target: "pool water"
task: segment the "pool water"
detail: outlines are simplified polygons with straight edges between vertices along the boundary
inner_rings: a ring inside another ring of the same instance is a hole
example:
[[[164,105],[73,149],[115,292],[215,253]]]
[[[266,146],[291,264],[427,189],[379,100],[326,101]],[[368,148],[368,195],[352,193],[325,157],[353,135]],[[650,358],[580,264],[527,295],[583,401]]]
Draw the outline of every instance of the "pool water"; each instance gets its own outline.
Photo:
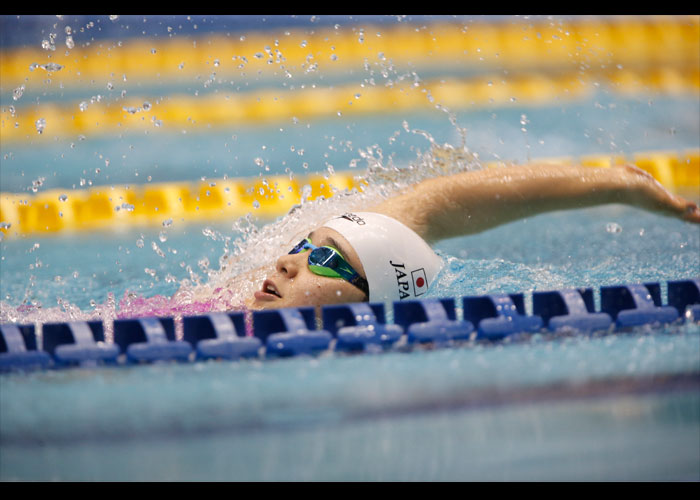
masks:
[[[327,354],[316,358],[74,369],[2,376],[0,396],[0,469],[3,479],[56,480],[639,480],[697,480],[700,461],[700,324],[685,324],[661,328],[643,327],[627,333],[589,336],[538,336],[496,344],[467,343],[447,348],[353,355]],[[700,235],[695,226],[625,207],[612,206],[543,215],[477,235],[441,242],[436,248],[446,263],[431,296],[459,296],[501,292],[524,292],[530,312],[529,291],[681,279],[697,276],[700,265]],[[14,308],[15,314],[33,317],[40,313],[59,318],[114,312],[114,303],[85,304],[87,298],[128,289],[145,297],[169,293],[172,283],[151,280],[144,267],[176,273],[178,259],[209,259],[214,270],[223,242],[200,236],[202,228],[190,228],[164,242],[180,251],[163,259],[147,246],[134,245],[137,238],[161,242],[155,234],[139,230],[111,237],[107,243],[83,236],[41,240],[38,249],[24,254],[22,268],[43,259],[45,265],[35,270],[37,284],[27,297],[51,305],[53,294],[67,302],[40,312]],[[82,270],[61,282],[51,279],[60,265]],[[81,267],[75,264],[75,241],[85,244]],[[114,272],[115,260],[122,260],[121,272]]]
[[[700,434],[698,427],[698,376],[700,331],[696,325],[630,334],[589,337],[537,338],[499,345],[472,345],[434,350],[269,361],[219,362],[57,371],[3,376],[2,401],[3,479],[74,480],[664,480],[697,480]]]
[[[413,165],[435,168],[434,144],[453,154],[465,152],[476,157],[475,164],[501,159],[523,163],[538,158],[576,157],[591,154],[628,154],[655,149],[681,151],[697,147],[700,105],[696,99],[657,97],[653,99],[616,99],[602,91],[591,100],[556,106],[457,113],[455,127],[444,112],[374,117],[354,117],[351,122],[321,120],[301,129],[259,125],[237,130],[200,135],[125,136],[114,140],[86,139],[74,147],[62,140],[44,149],[16,144],[6,168],[1,169],[3,191],[26,192],[34,179],[43,176],[42,189],[65,188],[68,195],[83,179],[97,185],[140,183],[149,175],[152,183],[191,179],[193,168],[200,178],[252,177],[291,173],[298,176],[314,173],[347,172],[379,181],[380,175],[367,175],[366,167],[389,171],[398,183],[412,176],[418,168],[404,174],[393,172]],[[104,304],[112,294],[117,303],[127,291],[145,296],[174,294],[184,279],[205,281],[218,270],[222,256],[241,237],[252,247],[269,246],[269,242],[244,235],[242,231],[270,223],[251,210],[252,220],[191,224],[176,220],[168,227],[123,229],[102,233],[98,239],[82,232],[1,241],[3,278],[0,290],[0,319],[15,321],[19,304],[53,308],[59,302],[90,310],[89,303]],[[611,206],[565,214],[548,214],[479,235],[442,243],[436,248],[476,266],[471,275],[498,265],[498,257],[513,263],[541,264],[539,272],[556,263],[563,268],[558,279],[576,287],[642,279],[661,280],[669,276],[696,275],[698,228],[624,207]],[[629,265],[642,253],[659,261],[650,267],[637,261],[628,272],[608,277],[604,272]],[[587,246],[591,254],[575,256],[561,245],[576,247],[591,238],[599,238],[599,244]],[[345,208],[332,200],[327,206],[308,210],[315,215]],[[109,167],[94,171],[97,157],[111,159]],[[526,282],[515,282],[513,292],[531,289]],[[662,245],[669,258],[662,258],[655,244]],[[263,158],[266,170],[262,171],[253,159]],[[291,235],[278,249],[283,252],[292,241]],[[261,263],[248,261],[241,272]],[[700,199],[700,193],[682,193],[693,199]],[[511,233],[522,236],[512,245]],[[470,280],[476,286],[490,281]],[[527,115],[527,128],[519,122]],[[367,200],[380,200],[377,192]]]
[[[421,348],[354,355],[327,353],[315,357],[69,369],[0,375],[0,478],[5,480],[387,480],[391,481],[508,480],[700,480],[700,325],[690,323],[595,335],[537,335],[496,343],[469,342],[435,349]],[[443,110],[229,127],[200,133],[165,130],[111,137],[68,138],[2,147],[2,192],[28,192],[39,177],[42,189],[79,189],[81,184],[103,185],[351,171],[368,177],[377,187],[388,178],[400,184],[436,165],[438,152],[462,152],[477,164],[494,160],[524,162],[541,158],[628,154],[651,150],[679,151],[700,148],[700,101],[696,96],[643,94],[623,97],[602,86],[590,98],[534,106],[518,102],[456,111],[453,123]],[[256,217],[208,224],[175,221],[169,227],[136,227],[112,231],[6,238],[1,241],[0,322],[25,323],[126,317],[167,312],[182,313],[170,299],[184,285],[202,299],[212,298],[211,288],[285,251],[298,226]],[[435,248],[445,263],[430,297],[458,297],[500,292],[525,294],[527,312],[532,312],[531,291],[677,280],[700,277],[700,227],[628,207],[612,205],[573,211],[544,214],[474,235],[440,242]],[[347,207],[348,200],[340,197],[304,206],[302,213],[314,220]],[[382,188],[365,195],[379,200]],[[700,193],[683,193],[700,202]]]

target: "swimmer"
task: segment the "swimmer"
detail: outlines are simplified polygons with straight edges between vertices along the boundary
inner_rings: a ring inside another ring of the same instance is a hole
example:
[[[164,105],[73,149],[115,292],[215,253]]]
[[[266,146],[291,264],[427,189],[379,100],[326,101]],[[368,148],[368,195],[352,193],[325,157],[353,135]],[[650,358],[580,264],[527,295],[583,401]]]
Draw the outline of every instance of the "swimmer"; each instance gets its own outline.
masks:
[[[632,165],[604,168],[542,164],[478,170],[425,180],[374,206],[353,213],[333,214],[320,227],[310,228],[307,237],[278,259],[273,270],[246,304],[252,310],[324,305],[363,301],[386,302],[420,298],[428,289],[440,270],[441,261],[429,245],[442,239],[478,233],[509,222],[551,211],[582,208],[611,203],[620,203],[700,224],[700,210],[696,204],[670,193],[648,173]]]

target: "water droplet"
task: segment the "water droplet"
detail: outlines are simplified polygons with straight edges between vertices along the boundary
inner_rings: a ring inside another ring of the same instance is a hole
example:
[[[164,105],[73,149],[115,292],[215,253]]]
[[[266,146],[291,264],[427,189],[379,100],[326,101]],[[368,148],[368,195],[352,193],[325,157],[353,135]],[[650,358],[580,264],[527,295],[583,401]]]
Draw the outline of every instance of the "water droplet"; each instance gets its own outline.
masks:
[[[67,195],[63,194],[62,194],[58,196],[59,201],[65,202],[67,199],[68,198]]]
[[[173,221],[172,218],[168,218],[170,219],[167,219],[162,222],[162,226],[164,227],[168,227],[172,226]]]
[[[61,70],[64,66],[54,63],[48,63],[46,64],[40,65],[39,67],[49,72]]]
[[[83,112],[88,108],[88,104],[87,101],[83,101],[79,104],[79,108],[81,112]]]
[[[20,85],[20,86],[14,89],[13,92],[13,100],[17,100],[21,98],[25,89],[25,85]]]
[[[615,234],[619,233],[622,231],[622,227],[618,224],[614,222],[610,222],[606,224],[606,230],[608,233]]]
[[[159,256],[163,258],[165,257],[165,253],[160,249],[156,243],[156,242],[153,241],[151,244],[151,247],[154,252]],[[160,240],[163,241],[165,240]]]
[[[39,118],[35,123],[36,129],[39,134],[42,134],[44,129],[46,126],[46,120],[43,118]]]
[[[68,49],[73,49],[75,45],[74,41],[72,37],[73,36],[68,35],[66,38],[65,43]]]

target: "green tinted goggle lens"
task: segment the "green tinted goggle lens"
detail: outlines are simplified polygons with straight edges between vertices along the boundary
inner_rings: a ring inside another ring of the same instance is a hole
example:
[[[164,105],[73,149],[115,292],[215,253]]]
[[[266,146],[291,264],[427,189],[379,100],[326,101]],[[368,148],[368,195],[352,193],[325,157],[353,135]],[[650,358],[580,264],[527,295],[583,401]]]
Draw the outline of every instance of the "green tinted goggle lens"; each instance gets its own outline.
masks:
[[[288,254],[295,254],[303,251],[310,250],[308,261],[309,269],[315,274],[326,277],[337,278],[344,279],[360,289],[369,296],[368,286],[367,281],[356,272],[343,257],[338,250],[332,247],[328,246],[317,247],[307,238],[295,246]]]

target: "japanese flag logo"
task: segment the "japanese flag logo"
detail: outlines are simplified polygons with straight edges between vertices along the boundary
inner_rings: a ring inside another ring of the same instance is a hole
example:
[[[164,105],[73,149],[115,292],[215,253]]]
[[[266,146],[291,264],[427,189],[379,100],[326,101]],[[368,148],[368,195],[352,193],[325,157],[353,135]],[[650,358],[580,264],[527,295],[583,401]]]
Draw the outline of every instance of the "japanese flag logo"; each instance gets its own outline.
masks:
[[[426,274],[424,269],[420,268],[411,272],[415,296],[420,296],[428,291],[428,284]]]

